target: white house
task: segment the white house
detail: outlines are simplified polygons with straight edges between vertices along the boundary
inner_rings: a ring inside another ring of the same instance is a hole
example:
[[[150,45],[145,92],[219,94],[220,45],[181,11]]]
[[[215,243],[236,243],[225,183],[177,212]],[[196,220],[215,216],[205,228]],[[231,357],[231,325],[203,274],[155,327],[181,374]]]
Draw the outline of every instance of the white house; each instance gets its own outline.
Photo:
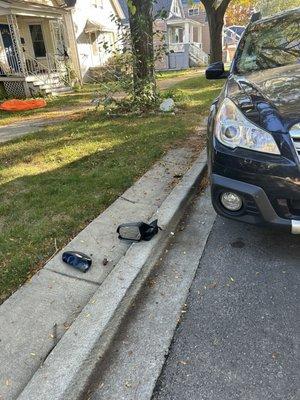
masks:
[[[0,0],[0,81],[9,96],[22,97],[29,97],[40,93],[53,94],[69,91],[74,81],[88,80],[92,68],[103,66],[111,54],[104,49],[103,41],[114,46],[118,38],[118,25],[117,20],[122,20],[128,23],[128,12],[126,0]],[[154,25],[164,34],[164,40],[161,44],[167,45],[169,53],[157,63],[157,69],[176,69],[187,68],[192,65],[203,64],[207,62],[207,54],[203,51],[202,40],[202,24],[186,17],[180,0],[157,0],[153,5],[155,17]],[[161,10],[165,10],[166,18],[162,18],[158,15]]]
[[[154,30],[163,33],[155,41],[155,45],[164,45],[168,51],[167,55],[157,62],[156,68],[160,70],[169,69],[181,69],[196,65],[207,64],[208,60],[208,55],[203,49],[203,32],[204,24],[187,17],[186,17],[182,3],[182,0],[156,0],[153,4]],[[126,0],[119,0],[126,17],[123,24],[128,24],[129,15]],[[159,43],[163,38],[164,42]]]
[[[90,68],[103,65],[110,55],[103,48],[100,41],[116,42],[118,27],[114,18],[124,18],[124,14],[117,0],[0,0],[0,81],[9,96],[20,97],[30,97],[39,93],[54,94],[69,91],[73,82],[85,79]]]
[[[73,33],[71,15],[64,0],[0,0],[0,80],[9,96],[28,97],[40,92],[53,93],[68,91],[71,78],[69,74],[71,69],[78,77],[79,67],[76,47]]]
[[[81,73],[83,80],[88,79],[90,68],[101,66],[107,61],[111,54],[103,49],[103,42],[107,42],[112,50],[118,38],[118,25],[116,21],[118,19],[120,20],[125,18],[122,8],[117,0],[72,0],[73,5],[71,11],[74,27],[75,38],[77,45],[78,56],[81,69]]]

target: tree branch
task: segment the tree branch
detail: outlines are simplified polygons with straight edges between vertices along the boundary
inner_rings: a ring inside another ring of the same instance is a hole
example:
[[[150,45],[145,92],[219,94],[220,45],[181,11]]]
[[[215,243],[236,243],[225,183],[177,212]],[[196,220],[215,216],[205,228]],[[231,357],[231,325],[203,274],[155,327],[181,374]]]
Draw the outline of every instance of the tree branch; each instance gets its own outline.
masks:
[[[210,0],[202,0],[202,2],[206,10],[211,10],[213,9],[213,5],[214,1]]]
[[[217,11],[224,15],[228,7],[228,6],[231,1],[232,0],[223,0],[221,4],[218,6]]]

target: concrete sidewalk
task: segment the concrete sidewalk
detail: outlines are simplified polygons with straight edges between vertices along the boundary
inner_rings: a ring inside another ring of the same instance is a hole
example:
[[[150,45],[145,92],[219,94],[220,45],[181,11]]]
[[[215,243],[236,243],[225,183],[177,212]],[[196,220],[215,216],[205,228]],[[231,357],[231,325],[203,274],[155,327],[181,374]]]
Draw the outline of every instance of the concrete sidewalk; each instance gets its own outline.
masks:
[[[49,116],[47,113],[47,118],[38,118],[35,115],[32,119],[26,118],[18,122],[14,122],[6,125],[0,126],[0,143],[4,143],[11,140],[27,135],[27,134],[36,132],[48,126],[56,125],[66,121],[66,118],[71,118],[75,116],[80,112],[85,111],[92,110],[94,106],[88,105],[90,106],[73,107],[75,108],[63,110],[63,115],[59,117],[55,116],[51,118],[51,114],[57,115],[57,111],[53,112],[49,111]]]
[[[5,302],[0,307],[0,340],[1,344],[0,365],[0,396],[6,400],[15,399],[25,387],[30,379],[62,337],[94,293],[110,274],[120,259],[128,250],[129,244],[117,240],[116,229],[119,223],[131,221],[149,220],[167,197],[174,185],[180,181],[180,177],[186,172],[195,156],[193,150],[187,148],[172,150],[114,203],[75,238],[66,248],[81,251],[91,255],[93,259],[93,265],[90,271],[84,275],[61,262],[61,252],[56,255],[44,268]],[[108,264],[104,263],[104,259],[108,259]]]

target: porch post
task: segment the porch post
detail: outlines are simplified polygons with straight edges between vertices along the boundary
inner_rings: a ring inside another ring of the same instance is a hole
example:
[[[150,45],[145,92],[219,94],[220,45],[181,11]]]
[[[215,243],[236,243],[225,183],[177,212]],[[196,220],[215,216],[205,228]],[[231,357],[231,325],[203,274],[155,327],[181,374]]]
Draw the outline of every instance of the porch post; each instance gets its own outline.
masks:
[[[26,61],[24,55],[20,38],[19,28],[18,25],[16,15],[12,14],[10,14],[6,16],[7,20],[7,24],[8,24],[12,42],[13,48],[15,54],[17,65],[19,70],[15,72],[23,74],[21,75],[26,75]]]
[[[78,76],[80,85],[82,85],[83,81],[83,78],[81,68],[80,60],[77,43],[77,39],[75,31],[72,10],[70,10],[65,14],[64,19],[65,24],[66,28],[66,32],[68,36],[69,47],[70,49],[73,65],[75,69],[77,76]]]
[[[190,25],[188,22],[184,24],[184,43],[186,44],[190,42]]]

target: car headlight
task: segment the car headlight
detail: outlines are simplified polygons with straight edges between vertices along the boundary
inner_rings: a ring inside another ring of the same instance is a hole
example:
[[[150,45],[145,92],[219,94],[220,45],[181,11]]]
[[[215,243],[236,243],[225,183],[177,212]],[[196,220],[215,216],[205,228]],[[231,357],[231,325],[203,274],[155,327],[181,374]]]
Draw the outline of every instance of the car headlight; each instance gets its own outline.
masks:
[[[272,135],[260,128],[250,122],[229,98],[225,98],[216,116],[215,135],[221,143],[233,149],[239,147],[266,153],[280,154],[278,147]]]

